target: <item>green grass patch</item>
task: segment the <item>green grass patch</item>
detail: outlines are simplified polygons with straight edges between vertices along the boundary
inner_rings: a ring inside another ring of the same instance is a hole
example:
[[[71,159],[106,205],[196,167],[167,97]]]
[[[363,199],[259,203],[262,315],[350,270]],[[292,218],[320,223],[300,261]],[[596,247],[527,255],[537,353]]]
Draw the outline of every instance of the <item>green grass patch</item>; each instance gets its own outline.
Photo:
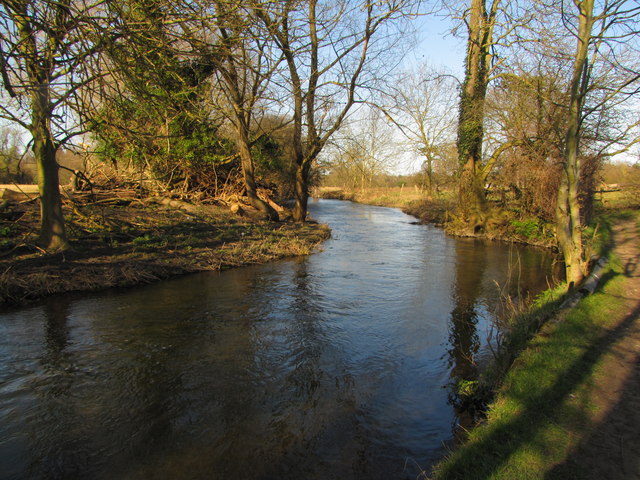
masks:
[[[537,240],[544,236],[544,232],[543,227],[540,220],[535,218],[529,218],[522,220],[512,220],[511,224],[514,229],[515,234],[522,237],[527,240]]]
[[[623,269],[619,261],[612,258],[596,293],[582,300],[574,310],[562,313],[551,322],[547,323],[531,341],[526,341],[546,316],[556,308],[562,292],[561,288],[541,296],[529,314],[515,318],[505,351],[516,352],[525,344],[527,348],[516,358],[489,408],[486,421],[471,432],[467,441],[436,467],[433,479],[524,479],[583,478],[578,466],[564,462],[591,428],[589,413],[593,408],[588,399],[593,377],[598,371],[608,350],[627,324],[623,294]]]

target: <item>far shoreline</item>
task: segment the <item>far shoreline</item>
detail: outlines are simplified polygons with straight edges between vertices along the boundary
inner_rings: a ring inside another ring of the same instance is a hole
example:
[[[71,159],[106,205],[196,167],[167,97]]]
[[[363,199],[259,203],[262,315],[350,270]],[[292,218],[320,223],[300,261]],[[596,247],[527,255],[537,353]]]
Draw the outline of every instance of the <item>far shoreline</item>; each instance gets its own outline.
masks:
[[[227,270],[231,268],[265,263],[283,258],[308,255],[331,235],[329,227],[314,222],[296,223],[290,221],[272,222],[262,220],[247,209],[240,215],[232,214],[227,207],[211,205],[194,206],[191,212],[141,201],[134,201],[124,205],[83,205],[81,214],[76,209],[65,208],[71,248],[61,253],[50,254],[35,247],[35,234],[38,224],[37,202],[21,205],[18,219],[7,224],[0,249],[0,308],[25,306],[52,295],[74,292],[93,292],[114,288],[147,284],[190,273]]]

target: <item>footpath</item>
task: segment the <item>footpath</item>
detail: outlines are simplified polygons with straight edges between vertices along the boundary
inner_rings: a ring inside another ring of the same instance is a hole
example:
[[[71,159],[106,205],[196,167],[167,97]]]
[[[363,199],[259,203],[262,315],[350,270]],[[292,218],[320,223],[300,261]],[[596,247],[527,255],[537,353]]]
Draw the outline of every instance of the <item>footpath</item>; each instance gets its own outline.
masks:
[[[586,437],[568,458],[565,466],[582,470],[589,479],[627,480],[640,479],[640,241],[636,221],[632,219],[620,222],[614,228],[614,252],[622,262],[625,277],[623,293],[626,303],[626,309],[614,329],[616,338],[610,344],[599,373],[594,376],[590,402],[594,408],[590,409],[591,434]]]

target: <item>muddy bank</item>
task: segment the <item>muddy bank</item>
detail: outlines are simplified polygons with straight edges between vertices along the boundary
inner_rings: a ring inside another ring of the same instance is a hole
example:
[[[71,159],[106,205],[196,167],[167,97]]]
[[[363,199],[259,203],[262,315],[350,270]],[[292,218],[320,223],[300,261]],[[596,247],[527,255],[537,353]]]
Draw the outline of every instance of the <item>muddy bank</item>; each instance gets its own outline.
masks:
[[[262,263],[289,256],[306,255],[331,234],[327,226],[312,223],[266,222],[245,211],[243,216],[233,215],[226,206],[205,205],[195,207],[189,211],[146,201],[132,201],[125,204],[68,204],[64,206],[71,249],[60,254],[48,254],[36,246],[39,216],[36,202],[19,204],[4,210],[0,222],[0,305],[23,304],[51,294],[76,291],[94,291],[114,287],[122,287],[151,282],[186,273],[218,270],[245,265]]]

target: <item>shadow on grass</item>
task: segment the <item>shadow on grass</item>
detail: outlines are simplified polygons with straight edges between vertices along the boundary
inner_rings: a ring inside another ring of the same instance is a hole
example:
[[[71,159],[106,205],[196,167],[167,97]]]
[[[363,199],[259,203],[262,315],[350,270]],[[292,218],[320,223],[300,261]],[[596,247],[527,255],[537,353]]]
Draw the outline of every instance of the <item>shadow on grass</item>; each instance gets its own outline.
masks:
[[[557,327],[567,330],[564,335],[554,335],[532,346],[537,350],[538,360],[527,367],[530,378],[522,380],[526,385],[510,389],[514,392],[504,397],[515,405],[516,413],[507,412],[503,416],[482,427],[482,431],[440,466],[436,479],[488,479],[499,473],[504,474],[504,478],[520,478],[503,471],[511,456],[528,444],[535,444],[550,419],[559,414],[559,407],[570,398],[578,387],[591,376],[597,363],[626,332],[640,312],[640,306],[622,320],[616,327],[603,333],[592,316],[580,322],[564,322]],[[536,383],[536,372],[554,368],[547,365],[547,358],[552,358],[558,351],[562,352],[577,348],[584,351],[566,367],[557,373],[551,385],[544,387],[542,382]],[[584,424],[584,412],[579,408],[563,407],[561,413],[566,420],[568,414],[572,425]],[[620,274],[613,273],[602,280],[607,281]],[[533,448],[544,449],[544,445],[538,444]],[[581,345],[582,339],[589,339]]]
[[[640,409],[640,369],[636,367],[630,377],[625,383],[621,397],[603,420],[591,428],[591,433],[572,451],[564,462],[556,466],[545,476],[546,480],[563,480],[569,478],[596,479],[623,479],[640,478],[640,434],[640,417],[638,413]],[[636,354],[636,366],[640,359]]]

